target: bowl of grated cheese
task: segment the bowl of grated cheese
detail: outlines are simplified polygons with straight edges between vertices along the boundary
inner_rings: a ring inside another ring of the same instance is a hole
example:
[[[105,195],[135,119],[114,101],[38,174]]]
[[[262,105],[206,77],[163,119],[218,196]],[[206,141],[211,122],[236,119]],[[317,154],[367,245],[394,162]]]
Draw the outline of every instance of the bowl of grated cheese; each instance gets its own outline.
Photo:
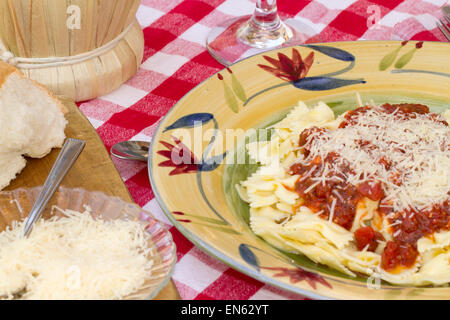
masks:
[[[28,238],[23,237],[24,219],[27,215],[42,187],[27,189],[17,189],[13,191],[0,193],[0,299],[47,300],[82,300],[153,299],[171,278],[176,260],[176,249],[170,233],[153,216],[136,205],[102,193],[61,187],[56,193],[47,207],[42,219],[37,222]]]

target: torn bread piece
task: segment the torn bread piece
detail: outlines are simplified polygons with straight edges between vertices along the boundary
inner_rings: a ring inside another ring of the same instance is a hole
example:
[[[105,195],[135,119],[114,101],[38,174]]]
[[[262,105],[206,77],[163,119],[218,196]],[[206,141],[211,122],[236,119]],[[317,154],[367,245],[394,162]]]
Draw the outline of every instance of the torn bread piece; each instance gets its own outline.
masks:
[[[48,154],[53,148],[62,146],[65,138],[64,132],[67,122],[64,115],[67,111],[63,104],[44,87],[36,82],[27,78],[17,69],[0,61],[0,167],[3,172],[0,175],[0,190],[7,186],[25,166],[25,160],[22,155],[35,158],[41,158]]]

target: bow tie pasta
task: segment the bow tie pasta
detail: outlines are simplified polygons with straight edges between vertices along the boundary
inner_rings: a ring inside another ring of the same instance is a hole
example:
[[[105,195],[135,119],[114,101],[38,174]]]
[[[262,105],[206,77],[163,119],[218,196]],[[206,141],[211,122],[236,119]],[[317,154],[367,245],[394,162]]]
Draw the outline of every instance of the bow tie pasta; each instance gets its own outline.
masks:
[[[250,157],[261,165],[256,172],[236,186],[240,197],[250,205],[250,225],[253,231],[273,245],[288,252],[302,253],[317,263],[324,264],[351,276],[360,273],[370,275],[377,272],[382,279],[395,284],[412,285],[442,285],[450,282],[450,176],[450,109],[442,114],[431,113],[426,105],[414,104],[373,104],[354,109],[336,118],[332,110],[323,102],[311,108],[300,102],[282,121],[276,124],[270,141],[252,142],[246,146]]]

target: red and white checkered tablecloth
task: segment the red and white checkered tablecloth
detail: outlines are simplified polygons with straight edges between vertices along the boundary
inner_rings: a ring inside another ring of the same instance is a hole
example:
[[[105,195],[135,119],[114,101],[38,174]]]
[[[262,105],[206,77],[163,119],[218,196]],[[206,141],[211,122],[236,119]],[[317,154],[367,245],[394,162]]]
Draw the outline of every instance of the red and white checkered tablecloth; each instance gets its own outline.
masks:
[[[256,0],[142,0],[137,16],[145,34],[145,48],[143,64],[135,76],[115,92],[94,100],[80,104],[81,111],[87,116],[108,149],[116,143],[125,140],[150,140],[158,124],[171,107],[184,95],[202,81],[223,68],[205,50],[205,39],[210,29],[219,22],[232,17],[253,13]],[[317,31],[322,41],[381,40],[419,40],[446,41],[436,26],[436,18],[441,16],[439,9],[449,0],[278,0],[278,8],[282,17],[297,19]],[[169,222],[157,204],[150,186],[146,164],[137,162],[114,161],[136,203],[151,212],[167,224],[172,233],[178,249],[178,260],[173,277],[182,299],[305,299],[300,296],[283,291],[260,282],[238,272],[205,254],[182,235]],[[372,26],[377,15],[380,19],[376,25]]]

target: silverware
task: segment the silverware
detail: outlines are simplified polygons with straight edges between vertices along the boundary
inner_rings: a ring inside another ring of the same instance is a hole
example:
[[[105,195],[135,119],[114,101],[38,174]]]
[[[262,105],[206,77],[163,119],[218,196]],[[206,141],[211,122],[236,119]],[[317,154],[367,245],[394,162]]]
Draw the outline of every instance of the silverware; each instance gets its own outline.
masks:
[[[441,9],[444,14],[448,20],[449,18],[450,20],[450,6],[446,5],[448,6],[441,7],[443,8]]]
[[[440,20],[436,22],[437,26],[447,39],[448,40],[450,41],[450,27],[446,24],[448,23],[446,18],[441,18]]]
[[[150,144],[149,142],[139,141],[125,141],[115,144],[111,149],[111,155],[112,155],[120,159],[127,160],[133,160],[147,162]]]
[[[441,9],[444,14],[444,17],[440,19],[440,20],[436,22],[437,26],[448,40],[450,41],[450,28],[448,25],[449,22],[450,24],[450,6],[445,6]]]
[[[61,150],[47,178],[42,189],[35,202],[31,210],[25,223],[24,232],[24,236],[28,237],[32,229],[34,224],[41,216],[47,204],[60,184],[62,180],[73,165],[85,146],[85,141],[76,139],[68,138]]]

